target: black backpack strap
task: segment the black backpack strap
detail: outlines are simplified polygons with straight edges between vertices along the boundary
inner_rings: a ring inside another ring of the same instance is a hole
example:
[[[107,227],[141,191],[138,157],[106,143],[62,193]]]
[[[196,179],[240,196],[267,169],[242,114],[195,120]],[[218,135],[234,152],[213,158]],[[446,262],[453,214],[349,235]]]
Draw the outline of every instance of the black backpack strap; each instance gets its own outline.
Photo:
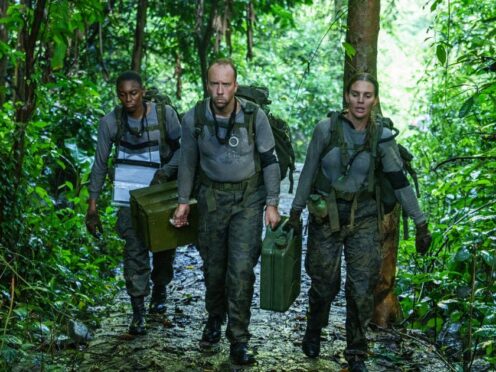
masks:
[[[338,128],[341,124],[339,120],[339,112],[335,111],[330,111],[327,116],[330,118],[329,128],[330,134],[330,138],[329,143],[325,146],[320,155],[320,163],[324,156],[332,149],[338,146],[340,142],[339,137],[339,133]],[[326,192],[331,193],[331,188],[330,183],[323,173],[320,166],[314,176],[313,184],[313,188]],[[341,134],[342,136],[342,129]]]
[[[348,150],[348,145],[344,139],[344,133],[343,124],[341,120],[339,120],[339,114],[332,116],[331,120],[334,119],[334,121],[331,121],[331,136],[329,152],[333,147],[339,147],[340,151],[341,165],[341,173],[345,174],[350,166],[351,164],[351,159]]]
[[[246,101],[244,108],[243,106],[244,118],[244,123],[247,129],[248,135],[248,140],[250,144],[254,143],[256,134],[255,120],[259,107],[257,104],[250,101]]]
[[[167,105],[162,102],[156,102],[155,105],[156,109],[159,128],[160,136],[160,143],[159,148],[161,161],[162,165],[166,164],[170,161],[174,154],[177,149],[177,145],[169,138],[168,133],[166,116],[167,118],[166,108],[167,110]]]
[[[381,121],[376,121],[376,135],[372,137],[370,145],[370,153],[372,158],[369,169],[368,178],[368,192],[372,193],[377,186],[378,182],[375,181],[376,175],[376,169],[382,169],[381,163],[380,156],[378,156],[378,147],[382,137],[384,127]]]
[[[194,111],[194,134],[195,138],[199,138],[203,132],[203,128],[206,120],[206,106],[207,100],[202,100],[204,101],[198,101],[195,106]]]
[[[335,147],[340,147],[344,142],[343,131],[342,124],[339,119],[340,112],[336,111],[330,111],[327,116],[330,118],[330,128],[329,126],[330,134],[330,140],[329,142],[322,152],[320,158],[322,159],[329,151]]]
[[[117,159],[121,141],[123,136],[125,132],[125,126],[123,120],[123,110],[122,106],[116,106],[114,109],[114,114],[116,119],[115,123],[117,128],[116,134],[113,140],[115,146],[114,157],[114,164]]]
[[[256,103],[246,100],[244,106],[242,104],[242,108],[244,115],[244,125],[247,129],[248,139],[249,145],[254,144],[255,171],[258,173],[262,170],[260,156],[257,150],[255,141],[256,137],[256,117],[259,107]]]

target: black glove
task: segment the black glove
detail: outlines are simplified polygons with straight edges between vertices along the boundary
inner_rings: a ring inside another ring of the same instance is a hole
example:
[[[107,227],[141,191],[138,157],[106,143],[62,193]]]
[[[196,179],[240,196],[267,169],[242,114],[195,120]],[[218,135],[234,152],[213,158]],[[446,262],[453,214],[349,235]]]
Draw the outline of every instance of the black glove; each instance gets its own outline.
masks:
[[[85,221],[88,232],[95,237],[100,237],[100,236],[103,232],[103,228],[100,220],[99,215],[97,210],[91,211],[89,209],[86,215]]]
[[[159,168],[155,173],[150,185],[154,185],[166,183],[168,180],[168,176],[164,170],[165,169]]]
[[[286,225],[287,228],[289,229],[293,228],[295,235],[301,235],[302,229],[302,224],[300,219],[301,213],[301,211],[298,211],[294,209],[291,209],[288,221]]]
[[[425,255],[427,252],[432,241],[432,237],[428,229],[428,227],[427,222],[423,222],[423,223],[416,225],[416,251],[421,255]]]

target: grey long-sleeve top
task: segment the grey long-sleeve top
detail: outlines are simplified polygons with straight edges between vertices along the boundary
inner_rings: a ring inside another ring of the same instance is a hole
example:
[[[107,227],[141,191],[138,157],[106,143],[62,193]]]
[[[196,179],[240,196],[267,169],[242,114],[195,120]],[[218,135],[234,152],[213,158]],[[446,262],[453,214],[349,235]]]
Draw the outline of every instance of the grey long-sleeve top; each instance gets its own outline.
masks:
[[[239,139],[238,145],[234,148],[228,144],[221,144],[216,137],[215,131],[205,124],[200,136],[195,135],[195,117],[194,108],[186,113],[182,121],[181,154],[178,175],[178,185],[179,203],[189,203],[198,161],[201,169],[208,178],[216,182],[231,182],[235,183],[243,181],[255,175],[256,171],[255,156],[255,150],[260,154],[272,153],[275,157],[275,142],[267,116],[261,109],[257,110],[254,124],[255,140],[249,141],[247,128],[235,124],[244,123],[244,112],[246,101],[242,99],[237,99],[241,107],[235,118],[235,123],[231,134]],[[277,161],[265,166],[262,164],[263,179],[266,191],[266,204],[277,206],[279,201],[280,185],[280,170]],[[228,118],[216,116],[219,124],[219,136],[224,137],[226,132],[225,128]],[[213,116],[207,103],[206,120],[213,120]]]
[[[100,193],[108,171],[108,160],[111,154],[112,148],[116,138],[118,127],[117,125],[115,111],[113,110],[100,120],[98,131],[95,157],[90,176],[90,183],[89,188],[90,198],[96,200]],[[167,135],[168,139],[172,141],[178,141],[181,134],[181,130],[179,120],[176,113],[170,106],[166,105],[165,115]],[[175,151],[170,161],[162,166],[167,176],[174,175],[178,167],[180,152]],[[155,126],[159,124],[156,107],[156,103],[149,103],[151,107],[146,117],[146,123],[150,126]],[[138,129],[141,123],[141,119],[128,118],[129,127]],[[136,139],[137,142],[145,142],[149,140],[143,135],[141,139]]]
[[[335,147],[321,158],[323,152],[331,141],[330,118],[326,118],[318,123],[314,130],[312,138],[308,148],[304,165],[299,181],[295,197],[292,204],[293,209],[300,211],[305,208],[307,200],[311,192],[314,178],[320,166],[323,173],[336,190],[350,192],[356,192],[367,185],[371,156],[366,150],[358,154],[351,165],[348,176],[340,179],[342,175],[340,147]],[[403,172],[403,165],[396,142],[394,139],[379,144],[378,155],[385,173]],[[402,206],[408,214],[418,224],[424,222],[426,218],[420,209],[418,201],[412,188],[405,179],[403,187],[394,190],[396,196]],[[340,115],[338,120],[342,120],[344,141],[348,144],[350,158],[354,152],[353,148],[363,144],[365,139],[365,131],[356,131],[352,125],[347,119]],[[383,128],[382,139],[391,138],[392,132],[387,128]]]

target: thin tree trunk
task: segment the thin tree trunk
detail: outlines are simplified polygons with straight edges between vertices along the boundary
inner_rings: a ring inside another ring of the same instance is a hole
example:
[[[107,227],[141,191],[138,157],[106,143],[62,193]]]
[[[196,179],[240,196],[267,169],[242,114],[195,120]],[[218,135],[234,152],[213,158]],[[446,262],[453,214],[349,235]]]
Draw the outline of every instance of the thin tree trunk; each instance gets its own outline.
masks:
[[[99,40],[98,55],[102,69],[103,77],[105,81],[108,81],[110,76],[107,68],[105,62],[103,51],[103,35],[102,24],[98,22],[98,30]]]
[[[226,46],[228,47],[229,55],[230,57],[232,54],[233,49],[232,44],[232,37],[231,20],[233,16],[233,2],[232,0],[228,0],[226,1],[225,12],[225,36]]]
[[[144,52],[143,51],[144,47],[145,31],[147,12],[148,0],[139,0],[137,12],[137,19],[135,31],[133,52],[132,56],[131,69],[140,73],[141,69],[141,64]]]
[[[179,101],[180,100],[182,96],[182,74],[183,70],[181,64],[180,52],[176,52],[176,61],[174,74],[176,78],[176,97]]]
[[[3,55],[0,59],[0,108],[2,107],[5,101],[6,95],[6,83],[7,61],[7,56]],[[0,24],[0,42],[7,43],[8,39],[8,34],[6,26],[4,24]],[[0,18],[5,17],[8,6],[8,0],[0,0]]]
[[[85,45],[86,49],[89,50],[94,48],[97,52],[96,56],[97,60],[96,62],[100,64],[102,68],[103,74],[105,81],[108,81],[109,77],[109,74],[105,64],[103,50],[103,33],[101,25],[101,22],[95,22],[86,30],[85,35],[86,40]],[[109,14],[113,11],[115,4],[115,0],[109,0],[103,12],[103,19],[107,18]],[[87,57],[89,53],[85,53],[84,56],[86,57],[84,61],[86,65],[90,63]]]
[[[252,1],[250,0],[247,6],[247,32],[246,36],[247,38],[247,53],[246,57],[248,61],[253,59],[253,29],[255,18],[254,9]]]
[[[203,0],[197,0],[195,33],[195,39],[200,65],[200,69],[204,96],[208,96],[207,86],[208,52],[210,49],[211,38],[213,33],[213,20],[217,12],[218,0],[210,0],[210,9],[209,16],[204,27],[203,25],[205,16],[205,5]]]
[[[99,22],[95,22],[90,26],[89,27],[86,33],[86,44],[88,48],[93,47],[96,41],[95,40],[99,37],[100,29],[100,24]],[[103,13],[103,18],[105,19],[112,11],[115,5],[115,0],[109,0],[106,7],[104,8]]]

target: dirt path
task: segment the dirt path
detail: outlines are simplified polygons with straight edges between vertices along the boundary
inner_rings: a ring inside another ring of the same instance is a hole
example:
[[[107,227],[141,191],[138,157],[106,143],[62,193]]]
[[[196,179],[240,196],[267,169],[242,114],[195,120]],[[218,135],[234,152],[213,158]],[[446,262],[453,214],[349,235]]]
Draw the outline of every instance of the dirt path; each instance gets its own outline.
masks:
[[[115,303],[111,305],[107,318],[102,321],[102,326],[84,351],[79,364],[75,369],[79,371],[229,371],[242,369],[229,363],[229,344],[223,336],[218,352],[211,354],[202,353],[198,346],[206,315],[204,308],[204,285],[201,270],[201,260],[195,248],[182,247],[178,249],[175,264],[175,277],[168,289],[169,296],[166,316],[148,319],[148,335],[131,339],[126,334],[131,315],[128,297],[123,289]],[[340,371],[346,364],[343,355],[345,344],[345,303],[343,290],[332,306],[330,324],[325,333],[320,359],[311,360],[301,352],[301,340],[304,333],[309,279],[302,268],[302,292],[287,313],[268,312],[259,308],[259,275],[260,265],[256,265],[257,277],[250,330],[253,335],[250,343],[257,355],[257,365],[244,369],[252,371]],[[367,364],[370,371],[447,371],[448,369],[431,345],[410,334],[386,331],[369,331],[371,356]],[[282,193],[281,211],[288,214],[292,195]],[[282,190],[288,190],[286,184]]]

